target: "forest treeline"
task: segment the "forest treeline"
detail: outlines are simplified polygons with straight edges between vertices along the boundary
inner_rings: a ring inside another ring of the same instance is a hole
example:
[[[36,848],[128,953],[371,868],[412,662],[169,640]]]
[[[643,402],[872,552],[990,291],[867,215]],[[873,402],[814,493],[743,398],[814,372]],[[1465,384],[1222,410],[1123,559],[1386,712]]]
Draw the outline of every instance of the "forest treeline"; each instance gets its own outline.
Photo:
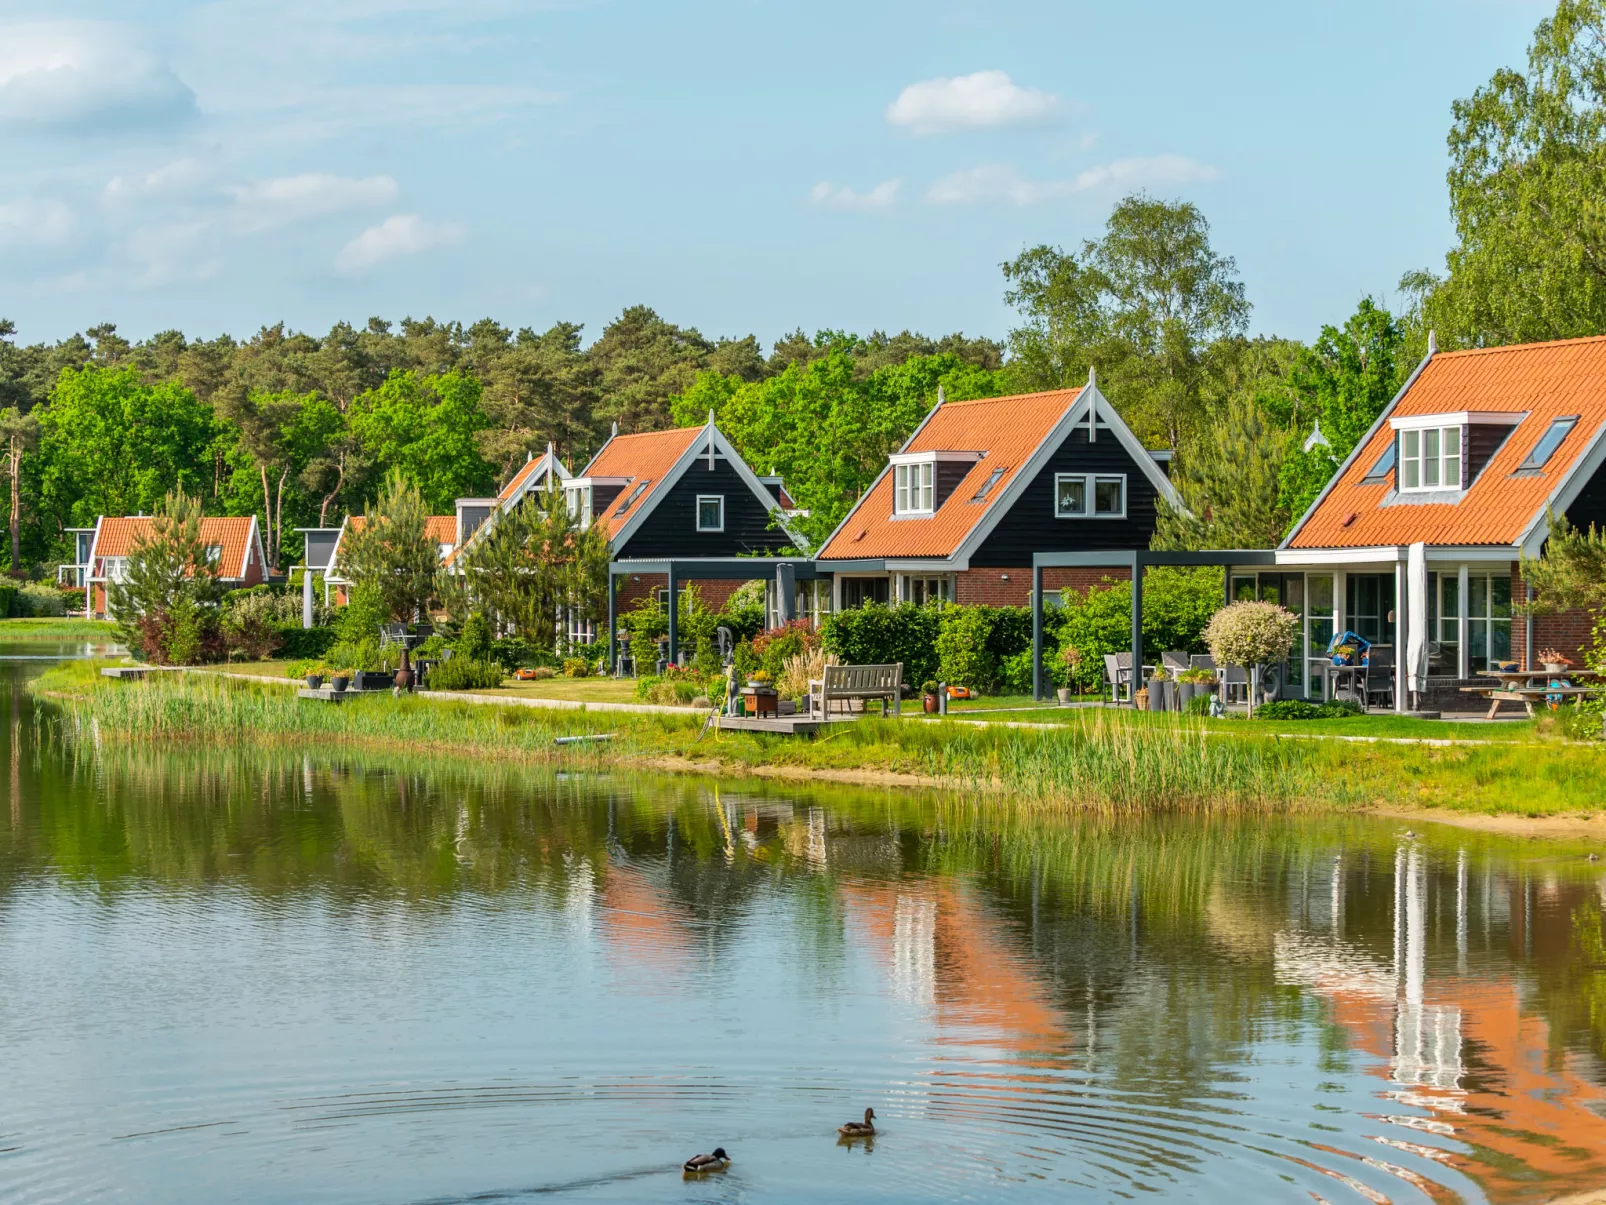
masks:
[[[1095,368],[1101,389],[1149,446],[1175,452],[1172,472],[1189,510],[1163,515],[1157,542],[1170,546],[1266,547],[1295,521],[1424,354],[1430,329],[1446,349],[1606,333],[1606,26],[1606,0],[1565,0],[1537,26],[1526,69],[1503,69],[1452,109],[1448,187],[1457,238],[1441,270],[1406,270],[1394,310],[1369,297],[1307,342],[1248,334],[1252,303],[1232,257],[1212,246],[1208,219],[1194,204],[1134,194],[1114,206],[1100,235],[1077,246],[1031,246],[1001,266],[1003,294],[1017,316],[1006,338],[795,330],[764,348],[755,335],[713,339],[641,305],[628,308],[588,343],[578,323],[512,330],[496,321],[374,320],[318,335],[272,324],[248,338],[194,338],[172,330],[132,343],[109,322],[55,344],[18,345],[12,324],[0,318],[0,469],[13,568],[43,572],[70,554],[62,532],[106,514],[149,512],[175,487],[199,495],[208,513],[260,515],[270,560],[288,566],[300,553],[294,527],[330,525],[363,508],[388,470],[401,469],[439,514],[458,496],[489,494],[529,454],[551,444],[577,470],[616,424],[625,432],[702,422],[710,411],[757,471],[781,473],[801,507],[800,534],[816,542],[831,530],[935,401],[1079,386]]]

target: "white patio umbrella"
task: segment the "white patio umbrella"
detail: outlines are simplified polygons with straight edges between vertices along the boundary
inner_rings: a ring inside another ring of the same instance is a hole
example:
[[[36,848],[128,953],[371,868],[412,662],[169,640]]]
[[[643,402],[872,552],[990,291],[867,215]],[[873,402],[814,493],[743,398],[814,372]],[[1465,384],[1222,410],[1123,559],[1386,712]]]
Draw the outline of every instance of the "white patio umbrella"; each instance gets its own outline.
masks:
[[[1427,594],[1427,568],[1425,543],[1420,542],[1409,545],[1407,567],[1407,591],[1408,595],[1405,661],[1409,689],[1414,696],[1424,690],[1426,685],[1428,647]]]

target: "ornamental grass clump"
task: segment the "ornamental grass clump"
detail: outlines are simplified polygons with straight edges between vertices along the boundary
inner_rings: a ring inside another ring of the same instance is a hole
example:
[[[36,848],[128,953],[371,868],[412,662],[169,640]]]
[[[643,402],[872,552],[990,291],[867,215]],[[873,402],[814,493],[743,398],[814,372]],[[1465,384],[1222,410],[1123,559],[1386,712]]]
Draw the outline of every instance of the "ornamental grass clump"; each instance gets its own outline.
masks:
[[[1243,601],[1230,604],[1217,611],[1206,628],[1204,638],[1218,666],[1238,665],[1250,669],[1286,659],[1299,633],[1299,618],[1282,606],[1266,602]],[[1249,712],[1253,714],[1253,690],[1250,691]]]

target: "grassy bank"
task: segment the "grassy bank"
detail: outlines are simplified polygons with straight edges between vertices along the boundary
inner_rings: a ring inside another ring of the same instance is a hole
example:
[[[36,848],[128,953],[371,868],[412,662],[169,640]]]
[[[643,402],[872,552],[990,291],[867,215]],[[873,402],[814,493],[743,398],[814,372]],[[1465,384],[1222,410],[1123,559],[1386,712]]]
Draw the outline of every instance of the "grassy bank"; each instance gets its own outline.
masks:
[[[34,618],[0,619],[0,641],[49,640],[80,640],[98,643],[107,643],[116,641],[115,625],[110,622],[62,617],[58,618]]]
[[[134,684],[102,679],[94,662],[53,667],[32,688],[60,702],[59,731],[64,740],[106,743],[307,745],[439,752],[568,768],[632,765],[745,775],[848,777],[867,782],[910,782],[1093,812],[1280,812],[1321,808],[1416,807],[1528,816],[1593,813],[1598,808],[1606,751],[1551,740],[1440,748],[1291,740],[1248,731],[1236,739],[1223,739],[1197,720],[1096,711],[1069,713],[1051,729],[1018,729],[949,722],[914,723],[873,719],[839,725],[814,741],[746,733],[702,733],[701,718],[482,706],[419,698],[368,697],[338,706],[307,703],[282,685],[259,685],[199,675],[162,675]],[[556,745],[556,737],[611,734],[608,742]]]

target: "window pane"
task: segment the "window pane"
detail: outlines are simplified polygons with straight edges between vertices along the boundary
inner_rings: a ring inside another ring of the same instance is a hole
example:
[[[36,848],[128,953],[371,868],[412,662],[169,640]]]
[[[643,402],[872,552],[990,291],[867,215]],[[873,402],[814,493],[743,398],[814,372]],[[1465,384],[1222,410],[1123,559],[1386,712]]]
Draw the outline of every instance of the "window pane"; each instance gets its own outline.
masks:
[[[1085,496],[1086,488],[1085,479],[1078,477],[1068,477],[1057,480],[1057,503],[1058,513],[1065,515],[1079,515],[1085,513],[1086,500]]]
[[[1511,615],[1511,580],[1509,576],[1491,576],[1490,581],[1491,616],[1508,619]]]
[[[1448,618],[1459,617],[1460,613],[1459,602],[1459,575],[1443,574],[1442,579],[1442,614]]]
[[[1442,433],[1443,465],[1442,484],[1449,488],[1461,488],[1461,435],[1460,428],[1445,428]]]
[[[895,513],[902,513],[908,510],[907,491],[907,466],[895,466],[894,472],[895,478],[895,502],[894,507]]]
[[[1542,469],[1576,424],[1577,417],[1564,417],[1554,420],[1533,450],[1519,467],[1519,471]]]
[[[1440,466],[1439,462],[1440,446],[1440,433],[1436,428],[1423,432],[1422,473],[1422,482],[1424,487],[1437,487],[1440,483]]]
[[[1334,578],[1330,575],[1313,575],[1307,577],[1310,610],[1313,615],[1331,615],[1334,610]]]
[[[1489,624],[1489,657],[1495,660],[1506,661],[1511,659],[1511,620],[1492,619]],[[1477,668],[1482,669],[1487,668],[1486,664]]]
[[[1469,578],[1469,604],[1468,615],[1473,618],[1481,618],[1488,615],[1487,605],[1488,595],[1488,578],[1483,575],[1475,575]]]
[[[1407,431],[1402,434],[1403,461],[1402,488],[1409,489],[1418,488],[1420,484],[1420,431]]]
[[[1324,656],[1334,634],[1332,618],[1317,618],[1313,616],[1310,622],[1309,653],[1314,657]]]
[[[1095,511],[1099,514],[1120,514],[1123,509],[1123,482],[1118,479],[1101,479],[1096,481],[1095,492]]]

